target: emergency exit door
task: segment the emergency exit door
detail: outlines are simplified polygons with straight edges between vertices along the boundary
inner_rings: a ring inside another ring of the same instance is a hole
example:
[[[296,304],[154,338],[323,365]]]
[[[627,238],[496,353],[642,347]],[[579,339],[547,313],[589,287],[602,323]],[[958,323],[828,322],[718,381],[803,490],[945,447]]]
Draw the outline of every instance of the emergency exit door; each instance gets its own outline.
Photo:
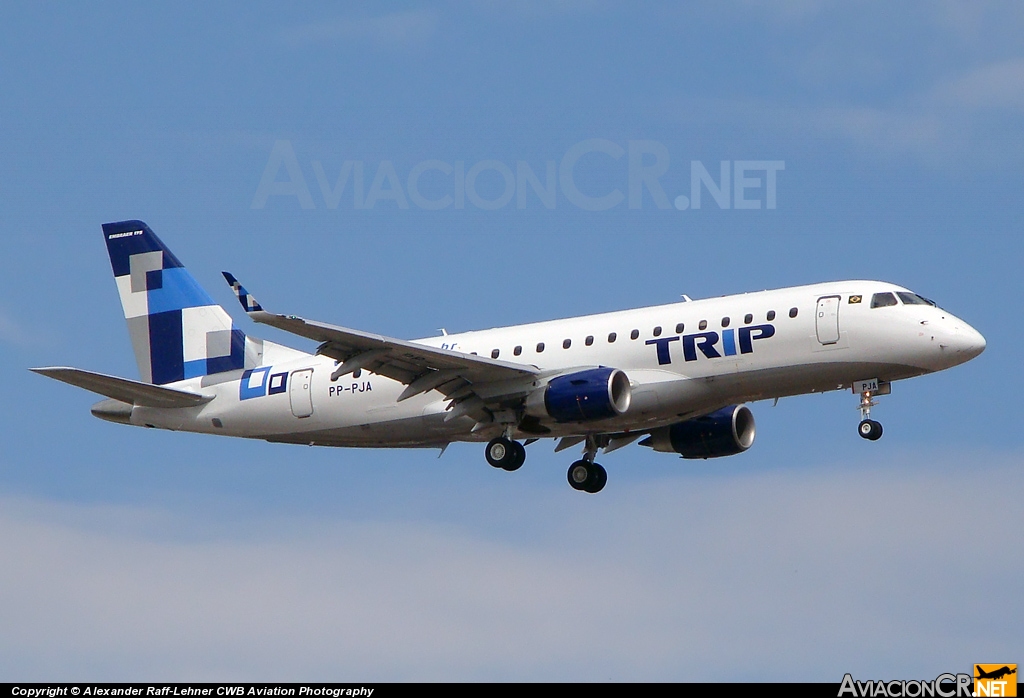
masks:
[[[311,416],[313,412],[311,386],[311,380],[313,368],[291,372],[289,394],[292,413],[295,417],[302,418]]]
[[[839,330],[839,320],[838,315],[840,303],[840,296],[826,296],[818,299],[816,313],[816,330],[818,341],[823,345],[838,343],[840,337]]]

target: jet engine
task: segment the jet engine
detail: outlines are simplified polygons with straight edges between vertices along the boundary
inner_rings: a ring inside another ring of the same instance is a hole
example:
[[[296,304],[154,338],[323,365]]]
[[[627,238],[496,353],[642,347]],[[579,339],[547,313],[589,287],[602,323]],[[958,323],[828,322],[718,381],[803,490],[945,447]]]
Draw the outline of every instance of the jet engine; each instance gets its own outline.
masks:
[[[631,388],[629,380],[625,373],[618,369],[601,367],[575,372],[553,378],[543,387],[536,390],[527,397],[526,404],[527,414],[543,419],[553,419],[557,422],[582,422],[613,417],[623,414],[628,410],[631,399]]]
[[[721,409],[710,414],[653,430],[648,438],[639,443],[660,452],[673,452],[681,454],[685,458],[711,458],[738,454],[748,449],[753,443],[755,436],[755,422],[751,411],[745,405],[733,405]]]

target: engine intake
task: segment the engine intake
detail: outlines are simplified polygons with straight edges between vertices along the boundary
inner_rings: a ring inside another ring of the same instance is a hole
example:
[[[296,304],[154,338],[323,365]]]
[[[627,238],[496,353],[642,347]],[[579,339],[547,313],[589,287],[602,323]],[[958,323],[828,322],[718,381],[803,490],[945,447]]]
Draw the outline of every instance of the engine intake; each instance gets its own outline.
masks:
[[[650,436],[640,443],[661,452],[674,452],[691,459],[720,457],[738,454],[748,449],[754,441],[756,429],[753,415],[745,405],[733,405],[701,417],[688,420],[652,431]]]
[[[602,367],[559,376],[549,381],[547,385],[528,396],[526,404],[527,413],[536,417],[553,419],[557,422],[581,422],[615,417],[628,411],[631,399],[631,388],[629,380],[625,373],[618,369]]]

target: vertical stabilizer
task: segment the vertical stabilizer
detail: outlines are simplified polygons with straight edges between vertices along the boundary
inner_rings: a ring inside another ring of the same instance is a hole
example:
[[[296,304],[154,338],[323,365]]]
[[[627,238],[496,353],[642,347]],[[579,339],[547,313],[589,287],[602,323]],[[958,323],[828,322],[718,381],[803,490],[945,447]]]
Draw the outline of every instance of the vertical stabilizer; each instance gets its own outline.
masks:
[[[173,254],[143,221],[131,220],[102,225],[114,275],[142,381],[161,385],[189,378],[258,366],[262,356],[262,341],[246,337],[242,330],[234,328],[231,318],[221,306],[217,305]]]

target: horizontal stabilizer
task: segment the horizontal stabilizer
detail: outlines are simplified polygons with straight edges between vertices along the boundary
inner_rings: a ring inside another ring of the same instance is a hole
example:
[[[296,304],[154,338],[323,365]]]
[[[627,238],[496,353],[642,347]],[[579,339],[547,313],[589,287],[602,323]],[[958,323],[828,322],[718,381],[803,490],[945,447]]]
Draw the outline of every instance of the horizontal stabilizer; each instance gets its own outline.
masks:
[[[126,403],[144,407],[177,408],[198,406],[210,401],[213,397],[156,385],[68,367],[47,367],[28,369],[34,372],[96,393]]]

